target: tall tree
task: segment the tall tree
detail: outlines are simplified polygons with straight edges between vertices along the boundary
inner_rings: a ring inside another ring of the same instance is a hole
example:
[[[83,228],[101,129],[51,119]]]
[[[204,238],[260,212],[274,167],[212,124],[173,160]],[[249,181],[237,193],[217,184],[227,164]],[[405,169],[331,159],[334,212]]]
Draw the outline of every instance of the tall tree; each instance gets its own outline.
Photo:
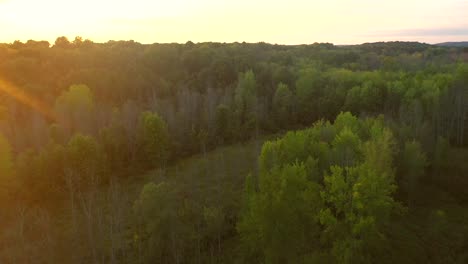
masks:
[[[215,122],[215,132],[217,140],[220,144],[223,144],[229,142],[231,135],[232,135],[231,126],[233,116],[232,116],[230,108],[225,105],[222,104],[217,107],[216,111]]]
[[[405,187],[408,199],[408,202],[411,207],[415,201],[415,192],[417,192],[417,187],[427,165],[427,157],[422,148],[420,143],[414,140],[413,141],[405,142],[404,148],[402,152],[401,159],[400,163],[402,167],[403,183]]]
[[[273,100],[273,109],[276,114],[275,116],[277,124],[280,127],[287,128],[289,123],[290,123],[294,120],[291,120],[293,115],[292,111],[293,105],[293,95],[291,91],[287,85],[282,83],[279,83],[274,95]]]
[[[94,132],[93,113],[95,105],[94,104],[94,98],[92,93],[88,86],[80,84],[82,85],[73,85],[69,87],[68,91],[64,91],[56,100],[55,105],[55,110],[58,117],[59,124],[64,128],[68,135],[79,132],[84,133],[89,133]]]
[[[398,206],[391,195],[395,192],[393,161],[395,143],[392,134],[379,119],[358,120],[348,113],[342,113],[335,120],[335,127],[319,122],[309,129],[288,134],[282,138],[272,142],[265,142],[260,157],[260,173],[258,189],[252,187],[252,181],[250,176],[244,197],[245,205],[238,226],[244,248],[245,256],[254,262],[277,263],[301,263],[312,262],[359,263],[376,261],[383,241],[383,225],[389,221],[390,213]],[[348,127],[353,127],[357,131],[365,130],[360,137]],[[341,129],[340,133],[329,133],[330,126],[336,130]],[[322,140],[332,135],[328,144]]]
[[[139,128],[139,137],[141,152],[141,158],[146,166],[164,166],[169,156],[170,139],[166,124],[156,113],[148,112],[144,112],[140,115]]]
[[[300,71],[299,77],[296,82],[296,93],[298,106],[299,120],[302,124],[309,124],[322,116],[321,114],[323,111],[320,107],[320,103],[319,99],[322,91],[321,82],[320,72],[315,68],[307,68]]]
[[[241,130],[247,133],[253,131],[258,121],[257,108],[257,86],[255,76],[252,70],[246,72],[241,74],[240,73],[237,87],[235,91],[235,98],[236,110],[240,127]],[[249,136],[248,134],[243,136]]]

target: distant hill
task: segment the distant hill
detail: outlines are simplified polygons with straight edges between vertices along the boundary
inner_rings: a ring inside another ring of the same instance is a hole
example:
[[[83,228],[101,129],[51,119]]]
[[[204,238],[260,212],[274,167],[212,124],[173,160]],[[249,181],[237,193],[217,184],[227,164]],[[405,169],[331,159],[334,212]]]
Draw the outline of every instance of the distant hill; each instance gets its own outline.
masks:
[[[446,42],[435,44],[437,46],[454,47],[468,47],[468,41],[463,41],[461,42]]]
[[[389,56],[395,56],[402,53],[409,53],[422,52],[431,47],[431,45],[426,43],[417,42],[395,41],[390,41],[386,42],[382,42],[364,43],[360,45],[354,46],[357,48],[365,52],[374,52],[378,54],[383,54]]]

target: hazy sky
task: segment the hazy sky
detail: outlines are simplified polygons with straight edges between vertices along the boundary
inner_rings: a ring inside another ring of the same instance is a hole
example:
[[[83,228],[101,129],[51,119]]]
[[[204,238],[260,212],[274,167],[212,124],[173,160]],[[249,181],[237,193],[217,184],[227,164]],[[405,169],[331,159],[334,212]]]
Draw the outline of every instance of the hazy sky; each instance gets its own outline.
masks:
[[[261,41],[283,44],[297,44],[319,42],[332,42],[336,44],[350,44],[383,40],[413,40],[432,43],[447,41],[468,41],[468,0],[326,0],[322,1],[308,0],[154,0],[134,0],[130,1],[112,0],[0,0],[0,42],[25,41],[29,39],[54,41],[56,37],[64,35],[72,39],[77,35],[98,42],[105,42],[109,40],[134,40],[142,43],[165,42],[185,42],[189,40],[196,42],[212,41],[221,42],[257,42]]]

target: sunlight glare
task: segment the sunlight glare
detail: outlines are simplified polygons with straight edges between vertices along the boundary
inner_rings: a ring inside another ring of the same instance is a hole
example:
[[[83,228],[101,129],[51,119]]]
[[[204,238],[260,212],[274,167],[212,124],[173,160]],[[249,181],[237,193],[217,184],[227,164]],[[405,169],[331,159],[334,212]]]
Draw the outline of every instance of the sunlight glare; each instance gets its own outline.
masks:
[[[55,120],[55,114],[53,110],[45,103],[37,99],[32,96],[27,94],[24,89],[20,89],[13,84],[0,77],[0,91],[12,97],[19,102],[27,106],[36,111],[42,115],[49,120]]]

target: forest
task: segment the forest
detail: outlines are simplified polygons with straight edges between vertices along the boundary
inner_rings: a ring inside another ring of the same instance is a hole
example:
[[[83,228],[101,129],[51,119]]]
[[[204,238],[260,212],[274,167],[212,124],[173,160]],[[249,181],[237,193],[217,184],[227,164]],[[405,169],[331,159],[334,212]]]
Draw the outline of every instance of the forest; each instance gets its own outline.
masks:
[[[468,263],[468,191],[468,119],[468,48],[447,47],[414,42],[381,42],[339,46],[328,43],[304,45],[280,45],[264,43],[224,43],[142,44],[132,41],[110,41],[100,44],[77,36],[73,41],[61,36],[53,43],[33,40],[0,45],[0,247],[0,263],[437,263]]]

